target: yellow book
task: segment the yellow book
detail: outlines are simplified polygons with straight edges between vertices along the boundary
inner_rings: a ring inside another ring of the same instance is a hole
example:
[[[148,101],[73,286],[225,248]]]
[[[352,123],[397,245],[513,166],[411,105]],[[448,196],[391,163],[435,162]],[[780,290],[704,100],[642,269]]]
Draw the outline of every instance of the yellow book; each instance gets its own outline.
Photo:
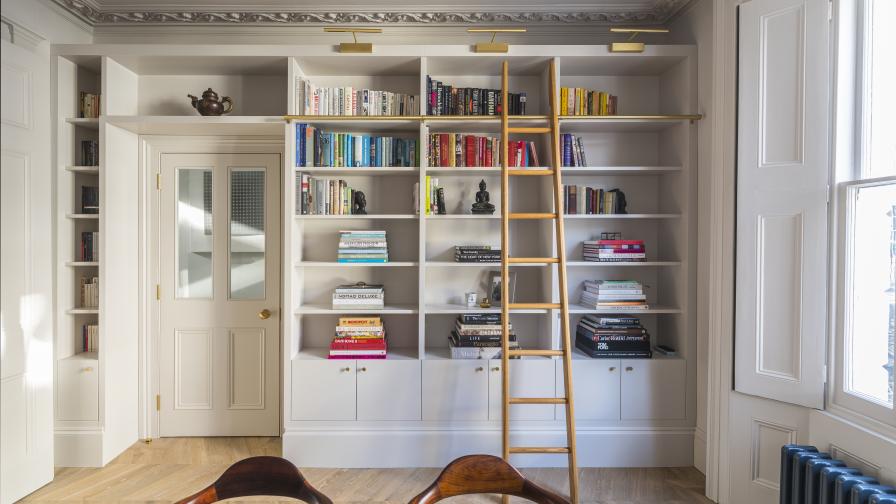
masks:
[[[600,92],[599,99],[599,115],[607,115],[606,113],[607,97],[607,93],[605,92]]]
[[[566,114],[568,110],[568,92],[569,88],[565,87],[561,87],[560,102],[560,114]]]
[[[448,137],[449,139],[448,144],[449,156],[448,154],[449,162],[449,167],[456,167],[456,143],[455,134],[449,134]]]
[[[430,211],[431,207],[431,177],[426,175],[425,182],[425,187],[426,191],[425,200],[425,214],[428,215],[432,212]]]

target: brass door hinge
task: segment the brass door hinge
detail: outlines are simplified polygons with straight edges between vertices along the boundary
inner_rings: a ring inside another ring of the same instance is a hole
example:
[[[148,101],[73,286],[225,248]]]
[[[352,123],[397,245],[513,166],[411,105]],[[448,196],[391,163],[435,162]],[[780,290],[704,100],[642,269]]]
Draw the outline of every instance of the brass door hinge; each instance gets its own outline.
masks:
[[[156,180],[157,190],[160,190],[161,186],[161,174],[159,173],[157,173]]]
[[[161,404],[160,400],[160,396],[158,393],[156,396],[156,410],[159,411],[160,411],[160,404]]]
[[[156,284],[156,299],[159,300],[160,300],[160,285],[158,284]]]

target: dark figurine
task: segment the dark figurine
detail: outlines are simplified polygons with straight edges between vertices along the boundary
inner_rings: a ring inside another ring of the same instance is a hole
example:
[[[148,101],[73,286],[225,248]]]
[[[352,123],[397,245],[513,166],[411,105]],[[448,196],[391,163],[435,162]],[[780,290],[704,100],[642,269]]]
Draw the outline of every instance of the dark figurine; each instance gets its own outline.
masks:
[[[219,95],[210,88],[208,88],[202,95],[202,99],[190,94],[186,95],[191,99],[192,106],[203,116],[219,116],[231,112],[233,105],[232,98],[224,96],[219,102]]]
[[[613,213],[618,214],[627,214],[627,203],[625,193],[618,189],[614,189],[608,192],[612,192],[616,193],[615,204],[615,208],[613,209]]]
[[[363,215],[367,215],[366,206],[366,198],[365,194],[361,191],[354,191],[353,195],[352,208],[352,214]]]
[[[440,187],[436,190],[436,195],[437,215],[446,215],[446,210],[444,194],[444,189]]]
[[[486,184],[483,178],[479,184],[479,191],[475,194],[476,202],[472,205],[471,212],[474,214],[493,214],[495,210],[495,206],[489,202],[490,198],[489,193],[486,189]]]

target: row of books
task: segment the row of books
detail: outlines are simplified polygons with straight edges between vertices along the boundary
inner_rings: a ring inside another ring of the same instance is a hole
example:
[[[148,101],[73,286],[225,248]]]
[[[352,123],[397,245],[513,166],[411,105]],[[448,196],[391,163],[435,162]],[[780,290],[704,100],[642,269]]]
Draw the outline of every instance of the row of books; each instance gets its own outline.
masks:
[[[387,352],[386,334],[381,316],[371,317],[339,317],[335,331],[335,337],[330,343],[328,359],[385,359]]]
[[[501,313],[483,313],[481,314],[462,314],[457,317],[454,328],[448,340],[450,354],[452,359],[490,359],[500,357],[502,341]],[[508,324],[509,336],[509,347],[514,350],[520,347],[510,324]]]
[[[79,261],[94,262],[99,260],[99,245],[98,232],[93,231],[91,232],[82,232],[81,237],[78,258]]]
[[[94,276],[92,277],[81,277],[79,287],[79,306],[82,308],[97,308],[99,305],[99,281],[98,277]]]
[[[646,250],[643,240],[626,240],[602,239],[600,240],[589,240],[583,242],[583,260],[593,262],[642,262],[646,260]]]
[[[426,175],[424,182],[424,211],[425,215],[443,215],[447,213],[444,188],[440,186],[438,177],[433,177]],[[415,198],[415,213],[419,214],[419,203]],[[415,184],[415,197],[417,193],[417,184]]]
[[[581,137],[570,134],[561,134],[562,167],[577,167],[588,166],[585,155],[585,151]]]
[[[452,115],[463,116],[476,115],[480,116],[489,115],[501,115],[503,106],[501,89],[465,88],[451,86],[427,76],[427,115],[439,116],[444,115]],[[519,93],[508,93],[508,115],[525,115],[527,96],[525,92]]]
[[[385,230],[358,230],[356,231],[340,231],[337,254],[337,262],[346,263],[383,263],[388,262],[388,248]]]
[[[492,167],[500,165],[501,147],[499,138],[468,134],[450,133],[435,133],[430,135],[428,163],[429,167]]]
[[[580,304],[588,308],[601,309],[611,309],[617,311],[628,311],[647,310],[648,306],[642,284],[635,280],[585,280]]]
[[[563,209],[565,214],[625,214],[627,203],[624,193],[618,189],[607,190],[579,185],[564,185],[564,202]]]
[[[569,87],[561,87],[560,106],[565,115],[599,115],[604,116],[613,115],[617,115],[618,100],[616,96],[602,91],[594,91],[583,88]]]
[[[99,325],[94,323],[92,324],[83,324],[81,332],[81,352],[94,352],[98,351],[99,341]]]
[[[99,214],[99,188],[96,186],[81,186],[81,212],[85,214]]]
[[[353,215],[354,203],[356,195],[356,190],[349,186],[345,180],[313,177],[306,173],[298,173],[297,178],[297,210],[302,215]]]
[[[384,285],[379,285],[367,284],[363,282],[359,282],[355,284],[341,285],[336,287],[332,295],[332,305],[333,309],[380,309],[384,308]]]
[[[347,133],[324,132],[313,126],[306,124],[296,124],[296,146],[295,161],[297,167],[408,167],[419,166],[419,141],[415,138],[406,138]]]
[[[82,140],[80,143],[80,165],[85,166],[99,166],[99,146],[97,141],[89,140]]]
[[[494,249],[490,246],[484,245],[459,245],[455,247],[455,262],[490,263],[501,262],[501,249]]]
[[[592,358],[648,358],[652,356],[650,336],[637,317],[584,315],[577,325],[575,343],[577,348]]]
[[[78,115],[79,118],[98,118],[100,114],[100,94],[96,94],[84,92],[79,92]]]
[[[298,78],[296,82],[295,97],[300,114],[307,115],[342,116],[404,116],[419,115],[418,105],[419,100],[416,95],[386,91],[354,88],[350,86],[344,87],[319,87],[305,79]]]

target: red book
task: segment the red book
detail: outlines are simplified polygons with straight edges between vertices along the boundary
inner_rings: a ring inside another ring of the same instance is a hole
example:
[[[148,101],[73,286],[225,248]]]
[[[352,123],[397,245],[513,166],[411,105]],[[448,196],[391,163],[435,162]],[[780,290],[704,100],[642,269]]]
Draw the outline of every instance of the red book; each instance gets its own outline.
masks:
[[[338,344],[351,344],[355,345],[362,344],[385,344],[385,338],[360,338],[338,337],[333,339],[331,343]]]
[[[643,240],[597,240],[596,243],[600,245],[642,245],[644,244]],[[588,243],[593,243],[591,242],[585,242]]]
[[[477,166],[485,166],[484,162],[485,160],[485,153],[486,137],[478,137],[478,142]]]
[[[334,360],[357,359],[386,359],[386,355],[340,355],[336,356],[330,355],[329,354],[328,359]]]
[[[512,140],[508,140],[508,166],[516,166],[516,141]]]
[[[477,166],[476,162],[475,153],[474,142],[475,140],[473,136],[469,135],[465,137],[465,149],[466,165],[471,167],[473,166]]]
[[[449,161],[448,153],[449,147],[448,135],[443,133],[439,135],[440,147],[440,153],[439,166],[444,167],[450,166]]]

